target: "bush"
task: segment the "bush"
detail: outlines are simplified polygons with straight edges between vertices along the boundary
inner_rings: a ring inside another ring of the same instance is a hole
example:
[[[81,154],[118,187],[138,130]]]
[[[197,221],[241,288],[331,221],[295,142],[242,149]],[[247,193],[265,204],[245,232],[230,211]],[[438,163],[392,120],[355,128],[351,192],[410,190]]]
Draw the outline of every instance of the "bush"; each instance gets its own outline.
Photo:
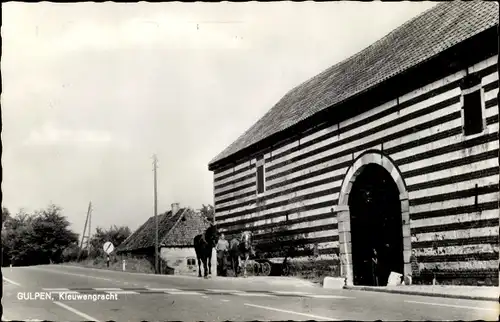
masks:
[[[63,250],[62,255],[62,261],[65,262],[77,261],[79,254],[79,248],[76,244],[72,244],[74,245],[69,246]]]
[[[122,271],[122,260],[125,259],[126,261],[126,272],[132,272],[149,273],[154,274],[154,267],[148,259],[144,256],[135,256],[125,255],[121,256],[115,255],[110,255],[110,265],[109,270]],[[89,258],[81,260],[77,262],[76,261],[71,264],[73,264],[85,267],[104,269],[108,269],[107,266],[107,257],[100,256],[95,258]]]

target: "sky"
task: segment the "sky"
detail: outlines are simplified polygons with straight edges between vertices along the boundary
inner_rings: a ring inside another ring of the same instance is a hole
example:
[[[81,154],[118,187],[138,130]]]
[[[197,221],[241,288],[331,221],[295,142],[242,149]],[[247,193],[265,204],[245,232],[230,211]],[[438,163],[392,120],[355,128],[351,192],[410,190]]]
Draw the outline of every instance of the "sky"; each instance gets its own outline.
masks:
[[[158,156],[158,212],[163,213],[174,202],[197,209],[203,204],[213,204],[213,173],[208,170],[209,161],[235,140],[261,117],[290,89],[368,46],[408,20],[436,4],[429,2],[367,2],[183,3],[179,2],[165,3],[35,3],[9,2],[2,5],[2,128],[3,206],[16,214],[20,209],[31,212],[53,203],[61,207],[77,233],[83,232],[88,203],[92,202],[92,228],[128,225],[133,231],[154,214],[153,171],[153,153]]]

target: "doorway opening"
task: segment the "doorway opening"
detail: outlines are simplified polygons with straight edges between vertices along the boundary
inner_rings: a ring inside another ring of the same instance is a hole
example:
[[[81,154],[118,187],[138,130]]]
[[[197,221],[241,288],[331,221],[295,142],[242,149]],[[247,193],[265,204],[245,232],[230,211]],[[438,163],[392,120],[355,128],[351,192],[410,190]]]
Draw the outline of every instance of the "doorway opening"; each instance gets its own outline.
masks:
[[[399,189],[390,174],[383,166],[373,163],[363,166],[360,174],[356,178],[349,194],[348,203],[350,212],[351,232],[353,281],[353,285],[386,285],[390,272],[404,273],[402,214]],[[378,264],[375,266],[371,263],[375,251]]]

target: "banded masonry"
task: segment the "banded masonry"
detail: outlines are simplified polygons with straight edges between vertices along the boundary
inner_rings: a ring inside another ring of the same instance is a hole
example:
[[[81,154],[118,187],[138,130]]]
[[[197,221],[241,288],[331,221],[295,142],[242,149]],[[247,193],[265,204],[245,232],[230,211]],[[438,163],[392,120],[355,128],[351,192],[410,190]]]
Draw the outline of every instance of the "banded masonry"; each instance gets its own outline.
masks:
[[[217,225],[229,236],[247,229],[253,232],[255,242],[276,249],[298,240],[313,248],[317,257],[327,259],[341,256],[344,275],[352,271],[349,218],[343,219],[345,226],[339,224],[342,211],[350,211],[339,201],[347,198],[349,183],[355,179],[353,166],[376,163],[385,167],[394,178],[398,177],[403,216],[405,274],[416,274],[409,263],[416,260],[420,271],[434,271],[445,279],[453,279],[463,275],[465,279],[498,279],[499,251],[499,199],[498,34],[498,4],[494,2],[471,2],[441,3],[398,28],[371,46],[291,90],[268,113],[209,164],[209,169],[214,172],[214,200]],[[275,231],[276,223],[286,223],[286,230]],[[277,234],[284,237],[281,245],[272,242]]]

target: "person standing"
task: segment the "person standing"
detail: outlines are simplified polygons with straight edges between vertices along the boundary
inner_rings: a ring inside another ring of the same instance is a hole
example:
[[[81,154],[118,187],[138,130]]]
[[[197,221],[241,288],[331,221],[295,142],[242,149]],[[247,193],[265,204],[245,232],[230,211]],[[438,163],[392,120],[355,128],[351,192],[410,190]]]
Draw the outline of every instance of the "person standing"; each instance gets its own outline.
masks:
[[[220,234],[220,238],[216,247],[217,257],[217,263],[219,275],[224,276],[226,276],[226,262],[227,252],[229,248],[229,244],[225,237],[224,233]]]

